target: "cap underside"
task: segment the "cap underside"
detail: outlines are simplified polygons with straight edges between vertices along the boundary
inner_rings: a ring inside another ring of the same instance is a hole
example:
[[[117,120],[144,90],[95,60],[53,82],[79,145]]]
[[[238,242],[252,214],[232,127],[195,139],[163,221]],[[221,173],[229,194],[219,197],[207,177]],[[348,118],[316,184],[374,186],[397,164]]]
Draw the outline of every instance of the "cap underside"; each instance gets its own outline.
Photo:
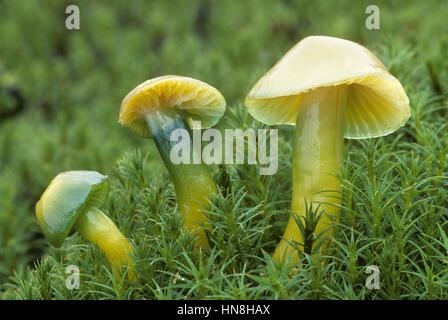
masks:
[[[219,91],[213,87],[201,81],[192,78],[177,76],[164,76],[145,81],[129,93],[124,99],[121,106],[119,121],[122,125],[129,127],[135,131],[136,133],[145,137],[152,137],[146,121],[146,115],[156,110],[163,112],[164,109],[174,109],[180,111],[185,117],[191,128],[193,125],[193,121],[201,121],[201,128],[208,128],[215,125],[223,115],[225,111],[226,105],[225,99]]]
[[[405,124],[410,116],[409,100],[399,81],[391,75],[380,61],[369,51],[363,47],[353,42],[341,39],[319,36],[312,36],[304,39],[292,49],[255,85],[246,98],[246,105],[251,115],[258,120],[270,125],[290,124],[294,125],[300,110],[301,102],[303,95],[312,90],[317,90],[322,87],[329,87],[341,85],[348,85],[347,101],[344,107],[345,138],[361,139],[381,136],[389,134]]]

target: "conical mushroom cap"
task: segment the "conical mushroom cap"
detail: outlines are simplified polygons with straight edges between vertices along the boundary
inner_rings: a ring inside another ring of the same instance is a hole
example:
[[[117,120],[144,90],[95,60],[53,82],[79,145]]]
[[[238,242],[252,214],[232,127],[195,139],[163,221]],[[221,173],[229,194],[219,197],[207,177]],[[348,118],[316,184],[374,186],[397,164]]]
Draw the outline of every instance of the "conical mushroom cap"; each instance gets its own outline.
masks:
[[[280,61],[267,73],[259,80],[246,97],[245,103],[250,113],[255,119],[270,125],[288,124],[294,125],[300,110],[302,97],[308,92],[323,87],[328,87],[342,85],[349,85],[346,104],[344,110],[345,138],[361,139],[387,135],[405,124],[410,116],[409,100],[401,84],[369,50],[358,44],[351,41],[325,36],[311,36],[302,40],[286,53]]]
[[[95,171],[68,171],[59,174],[53,179],[41,197],[36,206],[36,216],[39,224],[47,240],[55,247],[60,247],[65,239],[69,234],[79,215],[91,208],[102,206],[107,199],[109,188],[109,183],[107,177]]]
[[[166,75],[143,82],[130,92],[122,101],[119,118],[119,123],[124,126],[129,127],[138,134],[144,137],[151,137],[151,133],[146,122],[145,115],[156,110],[162,110],[168,108],[174,109],[181,112],[185,117],[191,127],[193,127],[193,121],[201,121],[201,128],[208,128],[215,125],[224,114],[226,107],[226,101],[220,92],[215,88],[201,81],[187,77],[172,75]]]

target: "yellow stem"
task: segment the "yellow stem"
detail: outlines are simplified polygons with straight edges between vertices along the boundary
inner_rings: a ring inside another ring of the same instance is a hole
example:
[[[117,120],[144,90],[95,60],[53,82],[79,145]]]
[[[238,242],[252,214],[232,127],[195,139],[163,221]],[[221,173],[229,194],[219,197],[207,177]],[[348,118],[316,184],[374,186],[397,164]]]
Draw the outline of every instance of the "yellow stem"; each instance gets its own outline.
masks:
[[[344,136],[343,121],[343,107],[345,103],[348,89],[346,85],[320,88],[305,94],[301,102],[301,108],[296,123],[293,150],[293,184],[292,211],[303,223],[306,213],[305,198],[309,208],[311,203],[314,210],[320,202],[327,202],[338,206],[341,201],[341,187],[337,176],[340,172],[343,159]],[[277,247],[273,256],[278,261],[287,260],[290,254],[291,263],[297,262],[299,258],[298,252],[286,241],[294,241],[300,243],[299,248],[304,251],[304,238],[292,215],[288,222],[283,238]],[[335,206],[327,204],[321,204],[320,211],[325,210],[314,231],[316,236],[330,227],[332,216],[338,216],[339,211]],[[331,237],[331,230],[327,230],[325,236]]]
[[[184,229],[191,231],[197,236],[196,241],[197,246],[205,249],[210,248],[205,232],[204,227],[209,227],[209,222],[206,215],[203,211],[208,206],[208,202],[210,199],[210,194],[216,194],[217,192],[216,186],[210,174],[204,174],[191,170],[194,172],[189,172],[186,176],[174,178],[174,182],[176,193],[176,198],[178,203],[180,216],[184,221]],[[188,183],[186,181],[194,181],[194,184]]]
[[[210,248],[204,228],[209,226],[209,222],[206,215],[203,211],[208,205],[211,194],[217,194],[217,189],[215,183],[206,164],[202,163],[184,163],[174,164],[171,160],[170,155],[172,147],[170,137],[173,130],[180,129],[190,132],[187,126],[180,114],[173,111],[166,110],[162,111],[155,111],[146,115],[146,121],[152,133],[153,139],[166,166],[173,180],[175,188],[177,201],[180,215],[184,222],[183,229],[197,236],[196,241],[197,248]],[[189,145],[190,155],[190,159],[194,159],[196,150],[193,147],[190,134],[188,139],[185,143]]]
[[[131,258],[129,254],[134,252],[129,242],[122,234],[112,220],[108,217],[99,209],[92,209],[79,216],[74,227],[77,231],[104,251],[112,265],[115,273],[119,278],[116,268],[118,268],[121,272],[123,266],[127,266],[131,268],[128,272],[128,278],[131,280],[135,280],[134,266]]]

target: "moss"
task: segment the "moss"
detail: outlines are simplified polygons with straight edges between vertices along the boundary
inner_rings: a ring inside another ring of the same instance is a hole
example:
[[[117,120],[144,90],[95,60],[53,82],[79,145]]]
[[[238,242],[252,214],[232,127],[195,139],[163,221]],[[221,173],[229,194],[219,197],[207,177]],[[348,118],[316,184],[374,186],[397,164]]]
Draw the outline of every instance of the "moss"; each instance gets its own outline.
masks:
[[[45,0],[39,2],[4,0],[0,2],[0,63],[14,81],[0,79],[0,87],[13,83],[26,101],[21,112],[0,121],[0,297],[15,299],[158,299],[165,298],[318,299],[448,299],[448,276],[446,272],[448,219],[447,156],[448,152],[447,101],[448,74],[446,20],[448,7],[437,1],[401,1],[380,4],[381,30],[367,30],[364,25],[366,2],[278,1],[263,3],[256,1],[210,1],[205,10],[203,1],[120,1],[106,2],[78,1],[81,14],[81,30],[69,31],[64,28],[65,4],[59,1]],[[340,224],[335,233],[335,247],[316,260],[305,255],[301,268],[291,272],[275,264],[270,257],[286,225],[291,196],[291,130],[286,127],[279,131],[279,170],[274,176],[259,176],[255,165],[225,165],[213,168],[222,189],[209,213],[211,222],[209,232],[212,251],[205,256],[194,251],[191,236],[182,233],[171,182],[153,143],[142,139],[117,124],[121,99],[140,82],[164,74],[179,74],[200,79],[219,89],[226,98],[229,107],[218,128],[263,126],[253,121],[241,104],[250,88],[293,44],[309,34],[323,34],[357,41],[372,50],[403,85],[411,100],[412,116],[408,124],[393,135],[367,141],[347,141],[343,178],[344,192]],[[133,244],[139,281],[116,280],[104,254],[76,234],[59,249],[52,249],[43,238],[35,218],[34,207],[46,186],[57,173],[71,169],[96,170],[111,178],[111,196],[106,207],[111,217]],[[378,265],[381,272],[380,290],[366,290],[366,267],[370,265]],[[81,272],[81,289],[67,290],[65,267],[76,264]],[[319,258],[327,261],[322,267]]]

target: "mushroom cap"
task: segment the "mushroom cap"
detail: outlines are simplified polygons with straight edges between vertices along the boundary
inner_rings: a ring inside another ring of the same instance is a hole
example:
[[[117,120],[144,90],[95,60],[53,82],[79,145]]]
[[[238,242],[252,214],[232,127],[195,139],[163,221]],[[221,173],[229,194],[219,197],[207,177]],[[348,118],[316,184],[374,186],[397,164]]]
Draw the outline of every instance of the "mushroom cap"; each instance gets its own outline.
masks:
[[[215,88],[199,80],[187,77],[172,75],[167,75],[145,81],[128,93],[122,102],[119,117],[119,123],[132,129],[138,134],[144,137],[151,137],[151,133],[145,119],[145,114],[155,111],[163,111],[163,109],[175,109],[182,112],[190,127],[193,128],[193,121],[201,120],[201,128],[208,128],[214,126],[224,114],[226,107],[226,102],[222,94]]]
[[[300,110],[303,95],[310,91],[323,87],[328,87],[342,85],[349,85],[346,103],[344,109],[344,137],[358,139],[377,137],[389,134],[405,124],[410,116],[409,100],[401,84],[369,50],[354,42],[337,38],[325,36],[310,36],[299,42],[291,49],[259,80],[246,97],[245,103],[250,114],[256,119],[269,125],[289,124],[294,125]]]
[[[51,182],[41,197],[36,206],[36,216],[39,224],[47,240],[55,247],[60,247],[65,239],[69,234],[78,217],[81,213],[85,212],[92,208],[102,206],[107,198],[109,190],[108,177],[94,171],[67,171],[57,175]]]

